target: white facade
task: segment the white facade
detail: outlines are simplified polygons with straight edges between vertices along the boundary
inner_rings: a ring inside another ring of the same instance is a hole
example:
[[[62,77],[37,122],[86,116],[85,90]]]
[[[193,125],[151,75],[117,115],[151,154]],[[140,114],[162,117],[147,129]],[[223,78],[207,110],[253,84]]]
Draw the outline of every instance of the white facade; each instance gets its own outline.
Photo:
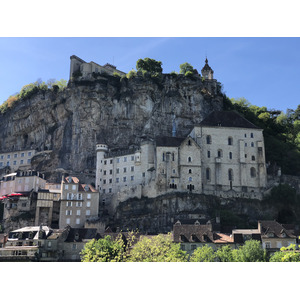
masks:
[[[106,144],[100,144],[96,146],[97,154],[96,187],[99,191],[101,200],[103,205],[111,204],[113,211],[119,203],[133,197],[156,197],[163,194],[173,192],[187,192],[211,194],[223,197],[241,197],[261,199],[266,186],[266,171],[264,141],[262,131],[235,112],[216,112],[194,128],[186,138],[168,137],[159,137],[153,142],[144,142],[138,150],[111,155]],[[214,119],[218,120],[216,125]]]
[[[249,128],[238,128],[196,126],[190,134],[197,142],[202,149],[201,154],[202,165],[203,193],[212,193],[217,194],[222,191],[224,192],[239,193],[235,196],[241,196],[261,198],[263,190],[266,186],[266,174],[265,153],[263,135],[261,129]]]
[[[10,152],[0,153],[0,169],[9,166],[13,172],[21,168],[25,169],[31,166],[31,159],[35,154],[36,150],[23,150],[21,151],[14,151]]]
[[[29,192],[33,190],[37,192],[39,188],[42,189],[45,187],[46,181],[44,178],[43,174],[40,173],[35,171],[17,171],[19,172],[9,174],[4,176],[0,183],[0,196],[17,192]]]

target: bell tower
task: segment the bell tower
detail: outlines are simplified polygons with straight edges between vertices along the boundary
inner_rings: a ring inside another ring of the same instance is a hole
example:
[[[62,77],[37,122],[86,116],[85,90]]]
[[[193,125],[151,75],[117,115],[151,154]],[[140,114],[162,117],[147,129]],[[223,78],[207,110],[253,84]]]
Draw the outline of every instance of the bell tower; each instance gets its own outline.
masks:
[[[208,60],[206,56],[205,65],[202,69],[201,71],[202,75],[203,76],[205,80],[211,80],[213,79],[213,75],[214,71],[212,69],[208,64]]]

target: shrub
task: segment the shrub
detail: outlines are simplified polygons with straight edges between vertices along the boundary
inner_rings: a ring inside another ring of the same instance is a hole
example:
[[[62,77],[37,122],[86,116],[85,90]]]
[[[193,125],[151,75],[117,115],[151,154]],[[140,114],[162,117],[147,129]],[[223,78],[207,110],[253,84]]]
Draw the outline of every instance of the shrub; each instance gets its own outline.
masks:
[[[137,74],[135,70],[132,70],[128,72],[126,76],[129,80],[130,79],[137,76]]]

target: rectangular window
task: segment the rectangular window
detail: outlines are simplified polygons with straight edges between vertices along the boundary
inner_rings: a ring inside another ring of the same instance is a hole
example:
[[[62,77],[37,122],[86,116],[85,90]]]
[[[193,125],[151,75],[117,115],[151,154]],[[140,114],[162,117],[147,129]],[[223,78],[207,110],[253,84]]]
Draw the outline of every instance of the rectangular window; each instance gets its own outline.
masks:
[[[70,224],[70,218],[67,218],[66,220],[66,224]]]
[[[111,169],[109,174],[112,175],[112,171],[114,170]]]
[[[23,160],[22,161],[21,159],[20,164],[23,164]]]
[[[80,201],[76,202],[76,207],[82,207],[82,202],[78,202]]]
[[[143,172],[142,175],[142,177],[145,177],[145,172]]]
[[[81,214],[81,210],[77,210],[76,213],[77,216],[80,216]]]
[[[31,163],[31,159],[28,159],[27,162],[29,165]]]
[[[106,184],[106,179],[104,179],[103,182],[103,184]]]
[[[1,157],[2,161],[4,158],[4,156],[2,154]]]
[[[113,162],[112,158],[111,160],[110,158],[110,164],[114,163]]]
[[[76,190],[76,185],[72,185],[72,190]]]
[[[79,225],[80,223],[80,218],[76,218],[76,224]]]
[[[253,133],[250,134],[251,138],[255,138],[254,137]]]
[[[121,162],[120,161],[120,158],[117,158],[117,163]]]
[[[103,172],[103,175],[106,175],[107,171],[105,169]]]
[[[3,162],[0,162],[0,167],[4,166],[3,165]]]
[[[123,167],[123,171],[125,174],[127,170],[126,166],[124,169]]]
[[[31,156],[33,154],[30,152],[28,152],[28,156]]]
[[[123,161],[124,159],[124,162],[127,162],[127,157],[124,157]]]
[[[119,175],[119,171],[120,171],[118,167],[116,170],[117,175],[118,173]]]
[[[7,155],[7,159],[10,159],[10,155]]]
[[[123,177],[123,182],[126,182],[126,177]]]
[[[90,210],[86,210],[86,215],[89,216],[90,214]]]
[[[104,160],[104,165],[107,165],[107,160]]]
[[[21,157],[24,157],[25,153],[21,153]]]
[[[13,165],[16,165],[16,161],[13,161]]]
[[[112,179],[109,179],[109,183],[112,183]]]
[[[86,206],[89,207],[91,206],[91,201],[87,201]]]
[[[91,194],[87,194],[87,199],[91,199]]]
[[[67,201],[66,207],[67,206],[68,207],[72,207],[72,202],[71,201]]]
[[[17,158],[18,156],[18,154],[14,154],[14,158]]]
[[[116,178],[116,183],[119,183],[119,178]]]
[[[112,193],[112,188],[109,188],[109,193]]]
[[[131,172],[134,172],[134,166],[131,166]]]
[[[72,210],[66,210],[66,215],[72,215]]]
[[[67,185],[65,185],[65,190],[68,190],[69,186]]]
[[[207,151],[207,157],[210,158],[210,151]]]
[[[134,156],[131,156],[131,161],[134,161]]]
[[[131,181],[134,181],[134,176],[131,176]]]
[[[51,241],[48,241],[48,248],[51,248],[52,245]]]

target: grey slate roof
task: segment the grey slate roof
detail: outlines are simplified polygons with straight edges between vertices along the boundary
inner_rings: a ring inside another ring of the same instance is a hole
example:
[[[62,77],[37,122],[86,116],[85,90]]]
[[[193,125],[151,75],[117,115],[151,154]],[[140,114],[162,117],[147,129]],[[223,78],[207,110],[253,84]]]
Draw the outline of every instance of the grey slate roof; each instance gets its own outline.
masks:
[[[273,233],[274,235],[274,237],[280,238],[284,237],[283,234],[290,238],[296,238],[296,236],[292,234],[292,231],[288,230],[283,226],[277,222],[275,221],[259,221],[259,222],[261,225],[261,236],[264,237],[268,237],[268,234]]]
[[[156,137],[155,142],[157,147],[179,147],[181,144],[185,139],[185,138],[174,137],[164,136],[158,136],[160,137]]]
[[[200,126],[209,126],[218,127],[216,126],[225,127],[230,127],[249,128],[258,129],[258,127],[240,115],[238,112],[234,111],[214,111],[203,120],[199,125]]]

